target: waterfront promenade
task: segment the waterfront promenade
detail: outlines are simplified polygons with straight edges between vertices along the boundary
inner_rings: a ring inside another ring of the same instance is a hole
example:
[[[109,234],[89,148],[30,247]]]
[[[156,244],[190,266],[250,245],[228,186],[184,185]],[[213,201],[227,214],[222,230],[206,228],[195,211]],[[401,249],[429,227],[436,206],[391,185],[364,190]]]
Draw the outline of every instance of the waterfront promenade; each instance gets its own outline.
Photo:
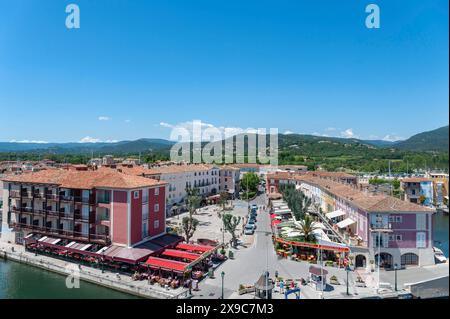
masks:
[[[103,274],[101,270],[95,268],[84,266],[80,266],[77,264],[46,256],[40,255],[25,251],[24,247],[20,245],[11,244],[0,242],[0,258],[4,258],[36,267],[60,274],[65,276],[78,275],[80,280],[96,284],[108,288],[145,298],[166,299],[184,299],[189,298],[189,294],[187,290],[183,288],[173,289],[167,289],[156,285],[149,285],[147,281],[133,281],[130,276],[115,273],[105,270]],[[84,284],[80,281],[80,285]]]

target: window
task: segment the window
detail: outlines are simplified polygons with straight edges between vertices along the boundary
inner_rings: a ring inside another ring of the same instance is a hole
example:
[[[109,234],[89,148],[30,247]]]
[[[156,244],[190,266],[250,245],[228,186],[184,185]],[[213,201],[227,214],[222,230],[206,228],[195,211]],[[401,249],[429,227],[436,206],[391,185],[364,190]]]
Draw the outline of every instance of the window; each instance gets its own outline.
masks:
[[[139,191],[134,191],[133,194],[134,199],[138,199],[139,197]]]
[[[159,220],[155,220],[154,223],[154,229],[160,228],[159,227]]]
[[[426,233],[424,232],[420,232],[416,233],[416,248],[426,248]]]
[[[394,222],[395,221],[395,217],[393,216],[389,216],[389,222]]]
[[[406,253],[401,256],[401,263],[402,267],[410,265],[418,265],[419,263],[419,256],[413,253]]]
[[[155,188],[154,195],[157,196],[159,195],[159,187],[157,188]]]
[[[395,222],[398,223],[402,223],[402,216],[395,216]]]
[[[159,204],[155,204],[154,206],[154,210],[155,212],[159,212]]]
[[[148,225],[146,221],[144,223],[143,221],[142,228],[142,238],[144,238],[148,237]]]
[[[402,241],[402,235],[395,235],[395,240],[398,241]]]
[[[426,230],[426,214],[417,214],[416,217],[416,229],[419,230]]]

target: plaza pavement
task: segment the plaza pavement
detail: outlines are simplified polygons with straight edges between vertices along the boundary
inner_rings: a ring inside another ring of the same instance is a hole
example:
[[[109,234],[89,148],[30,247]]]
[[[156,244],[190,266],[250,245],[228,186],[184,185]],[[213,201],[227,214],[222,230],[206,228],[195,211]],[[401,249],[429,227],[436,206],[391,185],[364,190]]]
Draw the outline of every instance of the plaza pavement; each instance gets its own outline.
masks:
[[[237,291],[240,284],[247,285],[253,285],[264,272],[268,270],[272,279],[276,270],[280,277],[286,279],[290,279],[299,280],[301,277],[307,279],[310,264],[305,262],[298,262],[286,259],[279,259],[275,252],[271,238],[271,230],[269,213],[260,209],[257,216],[257,227],[252,245],[245,248],[241,247],[233,250],[235,257],[233,260],[228,260],[215,270],[215,278],[208,278],[202,281],[199,285],[200,290],[193,292],[194,298],[221,298],[222,285],[221,272],[225,272],[224,281],[224,299],[245,298],[254,298],[253,294],[248,294],[239,296]],[[342,269],[338,269],[334,267],[325,267],[329,272],[328,278],[334,274],[342,284],[338,286],[328,286],[330,290],[324,292],[323,298],[344,298],[346,289],[346,272]],[[367,288],[354,287],[354,276],[350,272],[349,277],[351,298],[362,294],[370,294],[371,289]],[[320,292],[316,291],[310,286],[301,286],[301,298],[316,299],[321,297]],[[266,205],[265,194],[255,199],[251,204]],[[247,204],[241,201],[235,201],[235,207],[243,209],[246,215]],[[283,298],[285,297],[276,290],[273,295],[273,298]]]

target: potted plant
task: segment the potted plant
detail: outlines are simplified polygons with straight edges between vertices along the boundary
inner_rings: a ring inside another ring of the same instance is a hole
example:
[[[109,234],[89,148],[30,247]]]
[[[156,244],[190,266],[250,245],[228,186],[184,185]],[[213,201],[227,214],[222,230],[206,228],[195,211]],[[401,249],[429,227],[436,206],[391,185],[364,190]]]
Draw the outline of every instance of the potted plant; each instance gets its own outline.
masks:
[[[338,279],[335,275],[334,275],[330,277],[330,284],[335,285],[340,285],[340,283]]]
[[[234,257],[234,255],[233,251],[229,250],[228,255],[230,259],[233,259]]]

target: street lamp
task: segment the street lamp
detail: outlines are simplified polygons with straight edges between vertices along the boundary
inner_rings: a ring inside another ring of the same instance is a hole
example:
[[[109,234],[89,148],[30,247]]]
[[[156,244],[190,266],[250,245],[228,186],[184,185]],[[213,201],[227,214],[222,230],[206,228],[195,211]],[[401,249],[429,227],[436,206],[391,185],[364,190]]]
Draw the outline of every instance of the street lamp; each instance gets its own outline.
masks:
[[[221,272],[222,286],[221,295],[221,299],[224,299],[224,280],[225,272],[223,271]]]
[[[398,264],[396,264],[398,263],[394,264],[395,278],[395,291],[398,291],[397,282],[397,276]]]
[[[346,293],[348,297],[350,295],[349,290],[349,274],[350,268],[348,265],[346,268],[346,273],[347,277],[345,278],[347,278],[346,283]]]

